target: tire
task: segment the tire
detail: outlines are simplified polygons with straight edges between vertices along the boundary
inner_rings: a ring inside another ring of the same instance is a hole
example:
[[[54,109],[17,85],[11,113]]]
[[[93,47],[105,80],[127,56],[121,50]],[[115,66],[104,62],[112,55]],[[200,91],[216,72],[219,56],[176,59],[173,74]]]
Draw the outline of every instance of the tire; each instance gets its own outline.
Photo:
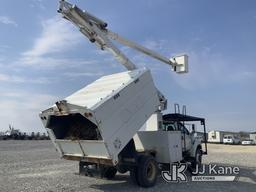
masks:
[[[193,159],[192,163],[191,164],[192,169],[195,169],[197,165],[199,169],[202,165],[202,152],[201,148],[198,147],[196,151],[195,156]]]
[[[155,158],[150,155],[142,155],[139,160],[139,164],[137,168],[137,179],[140,186],[145,187],[150,187],[154,186],[157,180],[158,172],[158,166],[156,160],[155,162]]]
[[[117,172],[117,169],[114,167],[107,167],[104,172],[104,175],[103,176],[108,179],[113,179],[115,176]]]

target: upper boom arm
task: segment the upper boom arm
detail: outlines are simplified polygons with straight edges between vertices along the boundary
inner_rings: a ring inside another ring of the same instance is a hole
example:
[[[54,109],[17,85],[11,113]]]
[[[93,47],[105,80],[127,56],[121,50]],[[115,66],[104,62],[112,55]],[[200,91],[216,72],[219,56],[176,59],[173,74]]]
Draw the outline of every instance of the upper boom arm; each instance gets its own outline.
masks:
[[[188,72],[188,55],[183,55],[177,56],[169,59],[157,53],[134,42],[130,41],[107,29],[107,23],[85,11],[82,10],[75,5],[70,4],[64,0],[60,0],[60,6],[58,11],[63,15],[63,17],[70,21],[79,28],[80,32],[86,36],[91,42],[95,43],[100,49],[105,50],[105,49],[111,52],[121,64],[125,66],[129,71],[137,68],[117,47],[112,43],[110,39],[115,40],[122,44],[134,49],[165,63],[171,66],[174,71],[178,73],[184,73]]]

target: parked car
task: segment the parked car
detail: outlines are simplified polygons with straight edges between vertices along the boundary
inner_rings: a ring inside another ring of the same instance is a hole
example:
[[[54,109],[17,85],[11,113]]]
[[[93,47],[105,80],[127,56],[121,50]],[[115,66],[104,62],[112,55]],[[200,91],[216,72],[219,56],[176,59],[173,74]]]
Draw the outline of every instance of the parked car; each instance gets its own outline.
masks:
[[[241,144],[244,145],[251,145],[255,144],[253,140],[247,139],[248,140],[243,140]]]
[[[239,144],[240,143],[240,139],[233,135],[225,135],[223,139],[223,143],[226,144]]]

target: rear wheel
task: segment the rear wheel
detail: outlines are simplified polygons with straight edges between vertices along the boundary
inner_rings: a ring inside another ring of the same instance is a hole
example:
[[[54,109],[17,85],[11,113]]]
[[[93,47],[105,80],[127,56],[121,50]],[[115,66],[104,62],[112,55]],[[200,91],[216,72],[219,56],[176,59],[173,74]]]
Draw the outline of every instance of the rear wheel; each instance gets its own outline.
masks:
[[[158,172],[158,168],[157,163],[154,158],[150,155],[142,155],[139,159],[139,163],[137,169],[137,180],[140,186],[145,187],[150,187],[154,186],[157,180]]]

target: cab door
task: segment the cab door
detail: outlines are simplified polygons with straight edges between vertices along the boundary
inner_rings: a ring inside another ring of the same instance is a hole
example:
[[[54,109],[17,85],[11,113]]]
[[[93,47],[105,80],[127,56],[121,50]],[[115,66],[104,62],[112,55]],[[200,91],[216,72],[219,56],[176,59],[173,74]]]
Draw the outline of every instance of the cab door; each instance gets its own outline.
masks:
[[[190,133],[186,127],[182,123],[178,123],[179,130],[181,131],[182,148],[183,151],[187,151],[191,149],[192,146],[192,142]]]

